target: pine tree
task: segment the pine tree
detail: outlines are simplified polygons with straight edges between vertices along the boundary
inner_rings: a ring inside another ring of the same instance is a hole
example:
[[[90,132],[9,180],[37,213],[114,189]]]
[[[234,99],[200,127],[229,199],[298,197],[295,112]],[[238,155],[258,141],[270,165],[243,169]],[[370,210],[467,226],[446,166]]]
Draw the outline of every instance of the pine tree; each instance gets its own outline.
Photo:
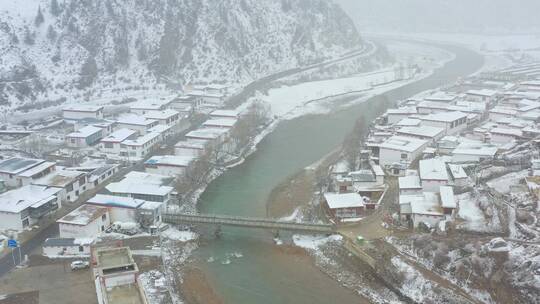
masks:
[[[44,21],[44,17],[41,11],[41,9],[39,5],[37,15],[35,19],[35,24],[36,26],[40,26]]]
[[[28,45],[33,45],[35,42],[35,34],[32,32],[27,28],[26,27],[25,32],[24,43]]]
[[[50,24],[47,31],[47,38],[52,41],[54,41],[56,39],[57,35],[56,31],[54,29]]]
[[[60,14],[61,10],[59,5],[57,1],[58,0],[51,0],[50,9],[50,13],[55,16],[58,16]]]

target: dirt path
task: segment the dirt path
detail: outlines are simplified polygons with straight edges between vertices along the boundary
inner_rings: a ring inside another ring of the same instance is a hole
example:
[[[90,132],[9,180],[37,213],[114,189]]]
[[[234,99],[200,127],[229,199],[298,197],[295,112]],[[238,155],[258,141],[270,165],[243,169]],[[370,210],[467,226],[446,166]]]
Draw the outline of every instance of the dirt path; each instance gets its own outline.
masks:
[[[181,292],[184,298],[186,303],[191,304],[220,304],[224,303],[223,301],[217,294],[201,270],[196,268],[189,268],[185,273],[184,277],[183,282],[180,287]]]

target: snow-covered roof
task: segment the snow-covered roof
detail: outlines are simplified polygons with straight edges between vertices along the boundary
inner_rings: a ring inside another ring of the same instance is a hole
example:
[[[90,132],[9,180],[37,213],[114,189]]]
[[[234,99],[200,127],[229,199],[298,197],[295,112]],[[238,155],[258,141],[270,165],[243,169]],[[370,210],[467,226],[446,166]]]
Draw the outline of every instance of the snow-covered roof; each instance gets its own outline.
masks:
[[[423,126],[419,127],[403,127],[398,130],[398,134],[403,135],[411,135],[425,137],[433,138],[438,136],[442,134],[444,131],[444,129],[439,127],[427,126]]]
[[[430,159],[424,159],[419,161],[419,172],[421,180],[431,180],[448,181],[449,178],[445,163],[441,160],[436,158]]]
[[[327,203],[330,209],[348,208],[359,207],[364,207],[364,197],[363,197],[357,193],[325,193],[324,196]]]
[[[36,166],[45,162],[46,161],[41,159],[37,159],[23,158],[15,157],[0,161],[0,172],[12,174],[17,174]]]
[[[105,206],[110,207],[116,207],[136,209],[145,203],[147,201],[132,198],[101,194],[97,194],[86,202],[89,204]]]
[[[157,165],[166,166],[185,167],[189,166],[189,165],[195,158],[191,156],[164,155],[158,155],[152,157],[145,162],[145,165]]]
[[[216,110],[210,113],[210,116],[213,117],[225,117],[236,118],[239,116],[239,112],[236,110],[229,110],[219,109],[221,110]]]
[[[95,134],[102,131],[102,129],[101,128],[90,125],[91,126],[86,126],[74,132],[68,134],[66,137],[79,138],[86,138]]]
[[[494,90],[486,89],[480,89],[478,90],[469,90],[465,93],[468,95],[483,96],[488,97],[492,97],[498,94],[498,92]]]
[[[412,114],[416,114],[417,112],[416,107],[402,107],[398,108],[395,108],[389,109],[385,112],[388,114],[405,115]]]
[[[456,208],[456,201],[454,195],[453,188],[450,186],[441,186],[439,187],[440,191],[441,204],[443,208]]]
[[[121,143],[124,145],[131,146],[143,146],[143,145],[160,136],[160,133],[151,132],[132,140],[131,139],[125,140]]]
[[[186,138],[202,139],[206,139],[211,140],[216,139],[224,134],[228,132],[228,130],[227,129],[219,128],[205,128],[201,129],[193,130],[185,135]]]
[[[499,114],[512,115],[516,115],[517,113],[517,111],[513,109],[504,107],[496,107],[488,111],[491,113]]]
[[[126,174],[123,180],[129,180],[138,181],[142,183],[148,184],[161,185],[168,184],[172,179],[174,179],[169,176],[157,174],[153,174],[144,172],[136,171],[130,171],[130,172]]]
[[[523,135],[523,134],[522,130],[509,128],[494,128],[490,130],[490,133],[495,134],[505,135],[509,136],[518,137],[522,137]]]
[[[146,117],[134,114],[122,114],[124,115],[120,115],[117,119],[117,123],[119,124],[134,125],[146,126],[157,123],[157,120],[151,119],[147,119]]]
[[[51,200],[56,198],[56,194],[61,190],[58,188],[34,185],[27,185],[20,188],[8,191],[0,194],[0,211],[3,212],[18,213],[30,207],[34,206],[38,207]]]
[[[59,223],[84,226],[92,222],[108,212],[108,208],[88,204],[84,204],[79,207],[66,215],[57,221]]]
[[[468,176],[462,166],[458,164],[449,164],[451,163],[447,164],[448,168],[453,179],[459,179],[468,178]]]
[[[64,108],[63,107],[63,111],[76,112],[97,112],[103,110],[104,107],[102,106],[86,105],[71,105]]]
[[[420,119],[410,118],[405,118],[403,119],[402,119],[395,124],[397,126],[419,126],[421,122],[421,120]]]
[[[437,215],[443,215],[443,211],[440,204],[440,198],[437,193],[429,192],[423,192],[423,199],[413,200],[410,202],[411,206],[411,214]]]
[[[422,188],[419,176],[415,175],[406,175],[408,176],[403,176],[398,178],[399,185],[399,189],[401,190],[412,189],[422,189]]]
[[[130,106],[130,109],[139,110],[159,110],[161,109],[169,103],[170,103],[170,101],[162,100],[164,101],[156,100],[151,100],[153,101],[148,100],[144,100],[135,103]]]
[[[186,148],[202,150],[205,148],[205,143],[202,143],[198,141],[186,140],[182,141],[180,141],[175,144],[175,148]]]
[[[161,134],[172,129],[173,126],[171,125],[167,126],[169,125],[158,124],[158,125],[152,127],[147,130],[147,132],[152,133],[157,133]]]
[[[63,188],[75,181],[82,176],[86,175],[86,173],[78,171],[70,170],[58,170],[49,174],[34,181],[33,183],[37,185],[41,185],[46,186]]]
[[[172,117],[179,115],[179,112],[175,110],[169,109],[164,109],[166,110],[157,111],[153,111],[147,112],[147,113],[143,115],[148,119],[162,120],[171,118]]]
[[[43,247],[67,247],[74,246],[78,247],[79,246],[90,245],[94,243],[95,239],[93,238],[48,238],[43,242]]]
[[[149,210],[154,210],[160,208],[164,204],[160,202],[147,201],[143,201],[145,202],[139,207],[140,209]]]
[[[106,189],[112,193],[122,193],[143,194],[164,196],[173,191],[173,187],[163,185],[172,178],[170,177],[161,175],[132,171],[131,174],[127,174],[125,178],[118,182],[112,183],[106,186]]]
[[[452,154],[463,154],[467,155],[488,156],[493,157],[497,153],[498,149],[496,146],[479,142],[463,142],[458,145],[452,152]]]
[[[54,162],[49,162],[47,161],[40,164],[22,172],[18,174],[21,177],[31,177],[34,175],[38,174],[47,169],[56,165],[56,163]]]
[[[443,112],[431,114],[425,115],[427,116],[420,117],[421,120],[432,121],[448,122],[452,122],[461,119],[466,118],[467,114],[457,111],[453,111],[449,112]]]
[[[421,148],[428,143],[427,141],[420,139],[410,137],[398,136],[392,136],[383,142],[379,147],[382,148],[400,151],[411,152],[415,151]]]
[[[457,95],[440,91],[437,92],[424,98],[425,100],[432,101],[449,102],[454,101],[457,97]]]
[[[121,128],[113,132],[106,137],[101,140],[101,142],[106,142],[119,143],[136,134],[137,132],[133,130],[125,128]]]
[[[216,118],[214,119],[210,119],[204,122],[203,125],[203,126],[212,127],[227,127],[231,128],[232,127],[236,124],[238,120],[237,119],[227,118]]]

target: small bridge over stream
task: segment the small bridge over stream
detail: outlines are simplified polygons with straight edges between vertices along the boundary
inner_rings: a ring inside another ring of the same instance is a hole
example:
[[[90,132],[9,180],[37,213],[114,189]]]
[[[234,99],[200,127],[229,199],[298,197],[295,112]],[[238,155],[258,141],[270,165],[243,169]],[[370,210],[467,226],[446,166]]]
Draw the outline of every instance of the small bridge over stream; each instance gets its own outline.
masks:
[[[175,225],[190,224],[208,224],[220,226],[231,226],[251,228],[256,228],[273,230],[277,231],[282,230],[296,231],[301,232],[320,233],[327,234],[335,232],[335,227],[330,224],[301,223],[263,218],[242,217],[221,215],[199,214],[167,213],[162,215],[162,221],[166,223]]]

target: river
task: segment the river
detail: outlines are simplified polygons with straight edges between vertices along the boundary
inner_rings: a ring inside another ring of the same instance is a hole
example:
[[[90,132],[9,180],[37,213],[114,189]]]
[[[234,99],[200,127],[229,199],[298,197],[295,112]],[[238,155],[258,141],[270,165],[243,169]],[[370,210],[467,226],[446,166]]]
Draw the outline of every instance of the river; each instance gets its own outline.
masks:
[[[355,121],[361,113],[373,120],[375,114],[370,111],[372,104],[384,99],[393,100],[404,99],[422,91],[435,88],[441,85],[453,82],[478,70],[483,65],[483,57],[475,52],[456,46],[440,46],[456,55],[455,59],[438,69],[429,77],[374,97],[363,103],[356,104],[345,109],[339,109],[325,115],[310,115],[282,122],[258,145],[258,150],[242,164],[229,170],[211,183],[199,200],[199,211],[203,213],[225,214],[245,216],[266,217],[266,200],[273,188],[290,176],[329,153],[342,143],[344,137],[352,128]],[[237,228],[224,228],[221,239],[203,238],[200,248],[195,252],[195,263],[204,273],[210,284],[226,303],[236,304],[251,303],[294,303],[298,304],[331,303],[366,303],[367,301],[349,290],[342,287],[315,267],[312,261],[294,251],[284,250],[274,245],[268,232]],[[231,263],[226,265],[221,262],[227,261],[227,256],[235,252],[243,254],[242,258],[230,258]],[[216,261],[206,262],[211,257]]]

